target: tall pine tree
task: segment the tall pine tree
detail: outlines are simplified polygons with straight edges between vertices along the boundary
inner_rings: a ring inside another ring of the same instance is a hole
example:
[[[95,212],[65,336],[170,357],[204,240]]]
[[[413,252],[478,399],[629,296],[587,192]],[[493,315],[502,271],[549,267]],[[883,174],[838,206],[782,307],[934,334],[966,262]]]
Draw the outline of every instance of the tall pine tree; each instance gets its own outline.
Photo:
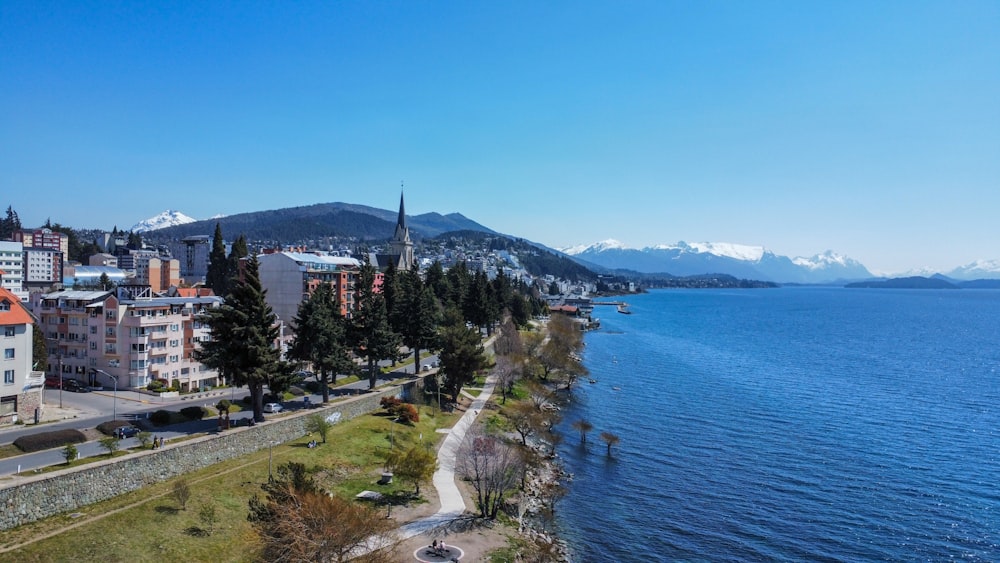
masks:
[[[349,338],[355,354],[366,359],[370,389],[374,389],[377,382],[377,362],[383,360],[397,360],[399,356],[400,339],[398,334],[393,331],[389,321],[384,297],[374,286],[376,270],[370,263],[365,263],[361,268],[357,278],[356,289],[356,302],[350,325]]]
[[[278,335],[276,316],[265,300],[266,292],[262,287],[258,275],[258,262],[255,255],[247,261],[244,278],[236,280],[223,305],[209,311],[205,320],[211,331],[211,340],[202,343],[201,348],[195,351],[195,358],[207,366],[218,370],[231,384],[248,386],[255,420],[263,421],[263,388],[284,370],[284,366],[280,359],[280,351],[275,345]]]
[[[300,303],[297,314],[293,321],[295,336],[288,353],[292,358],[311,363],[320,383],[324,403],[329,402],[329,376],[335,384],[337,373],[348,373],[355,366],[350,358],[346,338],[346,320],[340,314],[340,308],[334,291],[329,284],[322,283],[308,299]]]
[[[224,297],[227,293],[227,283],[228,279],[227,268],[227,260],[224,241],[220,224],[216,223],[211,250],[209,257],[209,264],[206,276],[206,285],[211,288],[216,295]]]
[[[477,371],[486,367],[487,361],[478,329],[467,327],[461,313],[456,309],[449,309],[445,314],[445,319],[441,331],[441,351],[439,355],[443,372],[445,376],[445,388],[449,391],[456,402],[463,386],[473,381]]]
[[[440,307],[430,287],[423,284],[416,269],[399,273],[399,296],[390,316],[405,345],[413,351],[416,373],[420,373],[420,350],[437,347],[437,329],[440,317]]]

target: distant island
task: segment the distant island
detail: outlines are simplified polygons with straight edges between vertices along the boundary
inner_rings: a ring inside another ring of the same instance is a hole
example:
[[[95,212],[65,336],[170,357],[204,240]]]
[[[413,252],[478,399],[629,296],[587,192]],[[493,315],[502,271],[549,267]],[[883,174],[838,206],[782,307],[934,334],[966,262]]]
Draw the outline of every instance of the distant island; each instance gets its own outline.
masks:
[[[919,276],[895,278],[885,280],[874,280],[851,283],[844,286],[846,288],[873,288],[896,289],[961,289],[961,287],[955,284],[940,278],[930,278]]]

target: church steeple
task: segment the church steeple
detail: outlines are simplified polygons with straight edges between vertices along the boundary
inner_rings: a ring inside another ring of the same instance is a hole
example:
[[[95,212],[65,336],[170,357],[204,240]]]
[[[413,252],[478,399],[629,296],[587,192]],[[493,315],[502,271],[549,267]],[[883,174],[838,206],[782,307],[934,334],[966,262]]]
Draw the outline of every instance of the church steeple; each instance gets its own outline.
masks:
[[[401,189],[399,212],[397,222],[393,239],[389,242],[390,252],[396,256],[397,266],[398,270],[409,270],[413,268],[414,263],[413,246],[406,223],[403,193]]]

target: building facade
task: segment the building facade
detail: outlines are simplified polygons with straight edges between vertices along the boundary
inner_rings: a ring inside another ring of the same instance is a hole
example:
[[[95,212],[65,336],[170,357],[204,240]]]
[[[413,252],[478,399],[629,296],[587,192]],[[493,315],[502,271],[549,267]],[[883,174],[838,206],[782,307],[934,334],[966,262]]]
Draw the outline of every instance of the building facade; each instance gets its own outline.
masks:
[[[42,372],[33,370],[33,336],[34,324],[33,319],[18,296],[0,286],[0,375],[0,425],[15,423],[19,420],[25,421],[36,420],[41,416],[43,385],[44,381]]]
[[[199,316],[208,309],[221,305],[223,299],[213,296],[171,297],[154,297],[149,285],[125,285],[110,291],[60,291],[41,296],[36,308],[48,344],[49,373],[77,379],[93,386],[113,387],[116,379],[118,388],[147,386],[152,380],[159,379],[184,391],[220,384],[218,374],[195,360],[193,354],[199,343],[210,338],[210,331]]]
[[[14,294],[23,302],[27,302],[29,294],[24,285],[24,255],[22,242],[0,241],[0,269],[4,272],[0,279],[0,286]]]
[[[280,321],[291,328],[299,306],[322,283],[328,283],[333,287],[343,316],[349,316],[354,307],[355,281],[360,268],[360,262],[354,258],[311,253],[282,251],[258,255],[259,268],[258,273],[262,287],[267,290],[266,299]]]

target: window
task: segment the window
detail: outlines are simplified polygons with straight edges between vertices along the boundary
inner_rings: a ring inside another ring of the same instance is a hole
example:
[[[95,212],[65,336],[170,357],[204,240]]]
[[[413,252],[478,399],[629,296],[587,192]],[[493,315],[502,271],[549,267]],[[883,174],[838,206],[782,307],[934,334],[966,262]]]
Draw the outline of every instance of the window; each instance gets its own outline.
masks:
[[[4,352],[4,359],[9,360],[14,359],[15,357],[15,349],[13,348],[7,348]]]
[[[17,396],[9,396],[7,397],[0,398],[0,416],[11,415],[17,412]]]
[[[0,300],[0,311],[10,311],[11,308],[11,304],[9,300],[3,299],[5,300]]]
[[[177,324],[171,324],[170,326],[170,330],[173,332],[175,332],[179,331],[179,325]]]
[[[11,337],[15,336],[15,327],[13,326],[5,326],[4,329],[4,336],[7,337]]]
[[[14,385],[14,370],[4,370],[4,385]]]

